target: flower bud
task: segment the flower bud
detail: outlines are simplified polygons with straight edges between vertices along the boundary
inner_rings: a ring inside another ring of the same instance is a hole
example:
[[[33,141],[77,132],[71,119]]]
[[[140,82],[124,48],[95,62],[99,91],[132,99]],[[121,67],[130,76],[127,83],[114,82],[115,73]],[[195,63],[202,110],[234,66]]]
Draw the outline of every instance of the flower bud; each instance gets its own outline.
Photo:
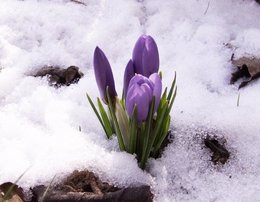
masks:
[[[124,96],[126,99],[126,96],[128,88],[129,83],[132,78],[135,75],[134,68],[132,60],[130,60],[127,65],[125,69],[124,76]]]
[[[159,105],[161,96],[162,88],[162,82],[160,77],[157,73],[153,73],[149,78],[152,83],[154,84],[153,95],[154,97],[155,95],[155,106],[154,111],[156,111]]]
[[[160,100],[162,85],[161,80],[158,74],[154,73],[148,78],[139,74],[136,74],[130,81],[127,93],[126,100],[126,109],[128,113],[129,116],[132,117],[134,108],[136,105],[137,111],[137,119],[139,123],[146,120],[149,111],[149,107],[152,100],[153,96],[155,96],[155,106],[154,111],[156,111]]]
[[[94,52],[94,69],[96,81],[99,89],[100,95],[104,103],[108,103],[106,92],[107,87],[108,87],[108,91],[111,98],[113,98],[117,96],[117,94],[115,88],[114,80],[113,75],[111,68],[111,67],[107,58],[103,52],[99,47],[96,47],[95,51]]]
[[[141,74],[144,76],[148,77],[153,73],[157,73],[159,69],[159,55],[157,46],[154,40],[151,36],[147,35],[142,35],[137,41],[134,48],[132,56],[133,61],[135,69],[135,73]]]

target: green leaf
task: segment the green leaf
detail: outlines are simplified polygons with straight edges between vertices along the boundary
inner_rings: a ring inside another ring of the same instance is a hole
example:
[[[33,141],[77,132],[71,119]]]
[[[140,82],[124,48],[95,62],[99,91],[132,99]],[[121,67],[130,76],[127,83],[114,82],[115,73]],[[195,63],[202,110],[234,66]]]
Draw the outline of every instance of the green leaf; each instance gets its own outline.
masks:
[[[166,87],[162,96],[157,110],[157,114],[160,114],[162,110],[162,105],[163,107],[164,103],[168,102],[166,98],[167,91],[167,87]]]
[[[129,147],[130,137],[130,127],[129,120],[128,116],[126,112],[123,108],[119,99],[116,99],[115,104],[115,113],[119,128],[121,132],[121,133],[124,143],[126,151],[129,151]]]
[[[97,117],[105,132],[108,138],[109,138],[109,134],[108,136],[104,123],[103,125],[103,122],[95,106],[88,94],[86,94],[87,96],[87,98],[91,106]]]
[[[145,124],[144,122],[140,124],[138,122],[137,124],[137,140],[136,147],[135,151],[138,162],[139,163],[140,163],[142,155],[142,146],[143,138],[142,134],[144,133],[145,128]]]
[[[160,129],[161,133],[160,131],[156,136],[157,136],[153,144],[154,144],[154,152],[155,154],[158,153],[159,149],[160,149],[161,145],[167,134],[170,126],[170,115],[169,115],[171,110],[177,94],[177,87],[176,85],[173,96],[171,96],[171,99],[169,105],[168,103],[167,109],[164,116],[165,117],[162,123],[162,125]]]
[[[167,97],[167,100],[171,100],[172,95],[174,87],[175,87],[176,81],[176,71],[175,74],[170,90],[169,93]]]
[[[237,99],[237,107],[239,107],[240,101],[240,94],[239,92]]]
[[[111,115],[112,121],[114,126],[118,141],[120,150],[125,150],[125,148],[121,132],[119,127],[118,122],[116,118],[114,104],[111,99],[110,95],[109,94],[108,87],[106,90],[108,101],[108,107]]]
[[[164,122],[167,117],[167,114],[166,114],[168,106],[168,103],[164,103],[162,109],[161,113],[159,114],[158,115],[156,120],[154,132],[155,136],[156,137],[160,130],[163,122]],[[153,141],[152,144],[153,146]]]
[[[155,127],[151,133],[149,139],[147,148],[145,152],[144,157],[142,163],[144,164],[141,164],[141,168],[144,168],[148,158],[149,158],[150,153],[152,149],[152,147],[157,136],[160,131],[162,124],[165,119],[165,114],[167,110],[168,106],[168,102],[167,102],[163,104],[161,113],[158,114],[157,117],[155,124]]]
[[[173,96],[171,96],[171,98],[170,102],[167,107],[167,109],[164,116],[166,118],[164,118],[162,126],[160,130],[162,132],[160,132],[155,136],[157,136],[153,144],[154,144],[154,153],[157,154],[160,148],[162,143],[167,135],[170,125],[170,115],[169,115],[171,110],[177,94],[177,87],[176,85]]]
[[[169,114],[171,110],[177,94],[177,86],[176,86],[173,97],[172,98],[169,105],[168,112]]]
[[[125,111],[125,98],[123,96],[122,99],[120,101],[121,105]]]
[[[14,183],[12,183],[12,184],[4,195],[2,200],[0,197],[0,202],[4,202],[7,201],[8,197],[10,197],[11,194],[16,185],[26,173],[30,168],[30,167],[28,168],[18,177]]]
[[[162,81],[162,71],[159,71],[159,76]]]
[[[146,168],[145,167],[146,161],[147,161],[146,157],[146,153],[149,147],[148,148],[149,137],[150,139],[150,134],[152,123],[154,111],[155,100],[155,96],[154,95],[151,103],[149,109],[148,117],[146,121],[144,133],[141,134],[143,137],[142,149],[142,153],[141,164],[140,164],[142,169]]]
[[[50,188],[53,183],[56,176],[56,174],[52,179],[47,188],[44,192],[42,196],[43,197],[41,197],[39,202],[44,202],[46,196]]]
[[[113,132],[114,132],[107,114],[99,98],[97,98],[97,101],[99,109],[103,122],[108,139],[109,138],[112,136]]]
[[[167,98],[166,97],[168,88],[166,87],[162,96],[163,97]]]
[[[132,153],[136,153],[137,137],[138,128],[137,117],[136,118],[137,113],[137,109],[136,105],[135,105],[132,117],[130,119],[130,134],[129,149],[129,153],[134,154]]]
[[[160,133],[156,138],[155,142],[154,143],[154,153],[155,155],[158,154],[159,151],[161,146],[169,131],[171,117],[169,116],[168,115],[165,122],[163,122],[163,124],[162,129]]]

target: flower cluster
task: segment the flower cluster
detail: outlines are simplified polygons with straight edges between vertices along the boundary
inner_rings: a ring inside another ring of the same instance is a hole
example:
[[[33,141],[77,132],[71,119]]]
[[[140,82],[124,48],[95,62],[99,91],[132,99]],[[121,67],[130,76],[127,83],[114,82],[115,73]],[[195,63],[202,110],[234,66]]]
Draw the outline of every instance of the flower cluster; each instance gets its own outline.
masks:
[[[118,139],[119,146],[121,150],[136,154],[140,167],[144,169],[149,156],[157,156],[161,146],[168,133],[170,124],[170,112],[178,89],[175,87],[176,75],[175,75],[170,89],[168,94],[166,87],[162,95],[162,80],[161,82],[162,73],[158,73],[159,67],[159,55],[157,46],[152,36],[142,35],[137,41],[133,50],[132,59],[130,59],[125,69],[123,95],[122,99],[118,98],[115,86],[112,70],[108,60],[103,51],[97,46],[94,52],[94,70],[97,83],[102,101],[109,107],[107,113],[99,97],[97,100],[99,112],[88,95],[88,99],[102,126],[108,138],[109,138],[115,133]]]

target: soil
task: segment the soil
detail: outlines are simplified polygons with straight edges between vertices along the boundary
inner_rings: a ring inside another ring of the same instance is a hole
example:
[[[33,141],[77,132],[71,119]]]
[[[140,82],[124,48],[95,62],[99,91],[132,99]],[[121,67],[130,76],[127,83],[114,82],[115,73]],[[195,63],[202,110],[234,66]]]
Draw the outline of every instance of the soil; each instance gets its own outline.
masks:
[[[63,183],[59,188],[60,190],[68,192],[70,191],[75,192],[84,192],[90,194],[98,194],[98,195],[110,192],[114,192],[119,190],[119,188],[113,186],[99,180],[99,178],[95,176],[93,172],[85,171],[81,171],[75,170],[71,175],[67,177]]]
[[[41,200],[42,196],[44,196],[44,201],[53,202],[72,202],[76,201],[87,202],[133,202],[137,201],[148,202],[152,202],[153,196],[150,190],[150,187],[145,185],[144,186],[129,188],[119,188],[108,184],[108,183],[100,181],[99,178],[94,175],[94,173],[87,171],[78,171],[76,170],[61,183],[50,188],[45,195],[45,193],[48,188],[42,185],[33,188],[32,191],[33,196],[31,202],[37,202]]]
[[[83,73],[79,71],[79,68],[75,66],[70,66],[67,68],[66,69],[55,66],[45,66],[36,72],[32,74],[32,76],[39,77],[43,77],[47,76],[48,79],[51,86],[59,87],[63,85],[69,86],[70,85],[79,81],[79,79],[83,77]]]
[[[150,157],[152,157],[156,159],[158,158],[162,158],[161,157],[165,149],[169,144],[173,142],[174,137],[171,130],[169,130],[166,136],[161,145],[160,149],[158,153],[151,153]]]
[[[14,184],[10,182],[7,182],[1,185],[0,186],[0,202],[38,202],[42,201],[47,202],[139,202],[153,202],[153,196],[151,192],[150,187],[146,185],[135,187],[119,188],[102,181],[92,172],[87,171],[79,171],[75,170],[74,172],[58,184],[54,185],[50,184],[49,187],[42,185],[37,186],[31,189],[30,193],[24,193],[23,189]]]
[[[239,58],[235,58],[234,53],[231,58],[232,64],[237,67],[237,69],[234,73],[233,72],[230,80],[230,84],[234,84],[238,79],[242,78],[246,79],[239,85],[239,89],[244,87],[246,86],[253,81],[259,78],[260,78],[260,58],[259,58],[252,56],[244,56]]]
[[[212,154],[212,156],[211,161],[215,164],[222,163],[220,164],[225,164],[229,158],[230,156],[230,152],[225,148],[224,144],[225,140],[221,140],[222,143],[221,144],[219,139],[218,141],[215,137],[211,137],[207,136],[204,140],[204,142],[205,146],[211,150]]]
[[[17,186],[17,185],[10,182],[7,182],[0,185],[0,202],[4,201],[7,202],[23,202],[24,195],[23,193],[23,189]]]

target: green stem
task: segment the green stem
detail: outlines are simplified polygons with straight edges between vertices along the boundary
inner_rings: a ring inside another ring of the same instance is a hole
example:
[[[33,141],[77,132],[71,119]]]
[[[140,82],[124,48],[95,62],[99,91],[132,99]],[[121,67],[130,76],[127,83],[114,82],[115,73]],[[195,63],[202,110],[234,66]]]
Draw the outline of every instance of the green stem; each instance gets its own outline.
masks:
[[[118,141],[120,150],[125,151],[125,147],[122,136],[118,123],[117,118],[116,120],[115,110],[114,103],[113,103],[109,94],[108,87],[107,89],[108,105],[109,110],[111,115],[114,126]]]
[[[129,149],[129,153],[134,154],[132,153],[136,153],[137,136],[137,117],[136,119],[137,109],[135,105],[133,115],[131,119],[130,120],[130,134]]]
[[[176,83],[176,73],[175,71],[175,75],[172,83],[171,86],[169,93],[167,97],[167,100],[171,100],[172,95],[174,87]]]
[[[158,115],[156,122],[155,127],[149,138],[149,141],[145,152],[141,162],[141,168],[144,169],[145,167],[145,165],[148,159],[153,145],[158,133],[159,133],[160,130],[162,125],[162,121],[165,120],[165,115],[167,108],[167,104],[166,102],[163,106],[162,112]]]
[[[87,98],[89,102],[97,117],[105,132],[108,138],[109,138],[109,136],[107,132],[106,128],[102,120],[102,119],[99,114],[94,104],[88,94],[86,94],[87,96]]]
[[[155,99],[154,95],[152,101],[152,102],[149,109],[148,117],[146,125],[145,124],[145,129],[144,134],[142,134],[144,138],[143,137],[143,141],[142,154],[141,163],[140,165],[143,170],[145,167],[145,165],[147,160],[146,155],[148,147],[149,141],[152,122],[154,111]]]

